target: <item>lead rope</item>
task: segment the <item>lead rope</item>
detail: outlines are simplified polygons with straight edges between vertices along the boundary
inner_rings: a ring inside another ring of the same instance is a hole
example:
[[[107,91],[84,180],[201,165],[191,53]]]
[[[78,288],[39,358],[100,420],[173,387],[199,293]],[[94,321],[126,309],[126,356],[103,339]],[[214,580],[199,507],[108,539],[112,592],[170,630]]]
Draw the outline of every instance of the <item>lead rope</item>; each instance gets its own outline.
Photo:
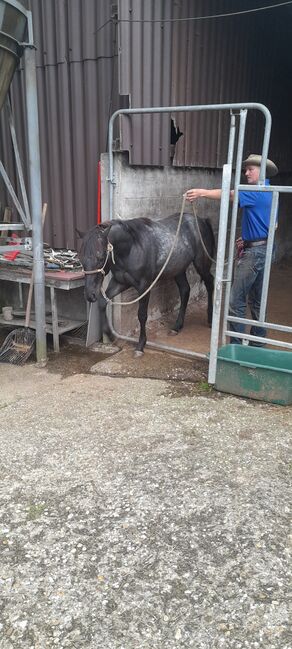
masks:
[[[207,250],[202,237],[199,225],[197,213],[194,202],[192,202],[192,206],[193,212],[195,219],[196,224],[199,235],[200,241],[202,245],[203,249],[209,260],[216,264],[216,260],[211,257],[208,252],[208,250]]]
[[[142,299],[153,287],[155,285],[165,269],[172,255],[174,248],[176,244],[180,229],[183,216],[186,198],[186,194],[184,193],[182,203],[179,220],[175,237],[169,253],[167,258],[159,272],[157,276],[148,288],[140,295],[135,299],[125,302],[114,301],[108,298],[102,286],[100,290],[102,295],[106,300],[109,303],[117,305],[130,305],[135,303]]]
[[[209,254],[204,243],[201,233],[196,209],[194,203],[192,203],[192,206],[196,224],[198,231],[201,243],[205,253],[210,260],[211,261],[216,264],[216,259],[213,259]],[[228,260],[227,258],[224,262],[224,266],[228,265]],[[237,254],[235,254],[233,260],[234,262],[237,258]]]

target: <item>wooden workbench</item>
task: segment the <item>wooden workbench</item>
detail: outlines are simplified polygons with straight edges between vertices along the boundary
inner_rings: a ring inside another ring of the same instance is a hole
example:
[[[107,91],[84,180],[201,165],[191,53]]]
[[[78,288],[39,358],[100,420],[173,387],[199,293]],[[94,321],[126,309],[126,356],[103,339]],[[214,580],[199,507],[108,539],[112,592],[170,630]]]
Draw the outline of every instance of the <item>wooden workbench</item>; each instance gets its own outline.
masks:
[[[58,314],[58,308],[56,294],[56,290],[62,290],[69,291],[84,286],[84,276],[83,272],[69,271],[59,271],[45,271],[45,287],[49,287],[50,293],[51,317],[51,322],[47,321],[46,315],[46,331],[53,335],[54,352],[59,352],[59,336],[81,325],[85,321],[63,318],[59,319]],[[3,266],[0,265],[0,280],[18,283],[20,292],[23,284],[30,284],[31,270],[19,267]],[[0,324],[12,327],[24,325],[25,319],[16,317],[9,321],[5,321],[1,313],[0,316]],[[32,317],[29,324],[30,328],[35,328],[35,322]]]

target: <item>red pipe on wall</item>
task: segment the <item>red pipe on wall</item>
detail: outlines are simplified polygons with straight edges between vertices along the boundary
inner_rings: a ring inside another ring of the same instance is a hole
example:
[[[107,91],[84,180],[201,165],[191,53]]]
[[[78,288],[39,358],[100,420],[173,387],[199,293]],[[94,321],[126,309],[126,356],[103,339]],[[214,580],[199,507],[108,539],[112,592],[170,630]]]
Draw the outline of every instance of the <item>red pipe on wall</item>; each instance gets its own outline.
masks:
[[[98,161],[97,168],[97,225],[101,224],[101,163],[102,162]]]

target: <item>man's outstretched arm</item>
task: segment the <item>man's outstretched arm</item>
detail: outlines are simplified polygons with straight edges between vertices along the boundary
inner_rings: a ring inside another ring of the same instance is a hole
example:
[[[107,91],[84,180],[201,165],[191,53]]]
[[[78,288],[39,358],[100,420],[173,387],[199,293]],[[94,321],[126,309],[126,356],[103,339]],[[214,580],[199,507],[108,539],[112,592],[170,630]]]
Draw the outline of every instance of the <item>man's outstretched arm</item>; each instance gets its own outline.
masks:
[[[189,190],[186,192],[186,198],[191,202],[199,198],[207,198],[213,200],[219,200],[221,199],[222,191],[221,189],[208,189],[198,188],[194,188]],[[230,200],[233,201],[234,195],[234,190],[230,191]]]

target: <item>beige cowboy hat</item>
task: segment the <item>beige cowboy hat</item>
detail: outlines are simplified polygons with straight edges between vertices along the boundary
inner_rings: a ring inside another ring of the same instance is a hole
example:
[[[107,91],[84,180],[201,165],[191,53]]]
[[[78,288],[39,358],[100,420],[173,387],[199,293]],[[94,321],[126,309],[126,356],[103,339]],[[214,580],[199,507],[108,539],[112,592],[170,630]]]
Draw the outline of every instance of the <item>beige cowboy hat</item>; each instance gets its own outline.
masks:
[[[257,154],[250,154],[247,159],[243,161],[242,166],[244,170],[248,165],[252,166],[260,166],[261,164],[262,156]],[[278,169],[276,165],[271,160],[267,159],[266,168],[266,175],[268,178],[274,176],[278,173]]]

